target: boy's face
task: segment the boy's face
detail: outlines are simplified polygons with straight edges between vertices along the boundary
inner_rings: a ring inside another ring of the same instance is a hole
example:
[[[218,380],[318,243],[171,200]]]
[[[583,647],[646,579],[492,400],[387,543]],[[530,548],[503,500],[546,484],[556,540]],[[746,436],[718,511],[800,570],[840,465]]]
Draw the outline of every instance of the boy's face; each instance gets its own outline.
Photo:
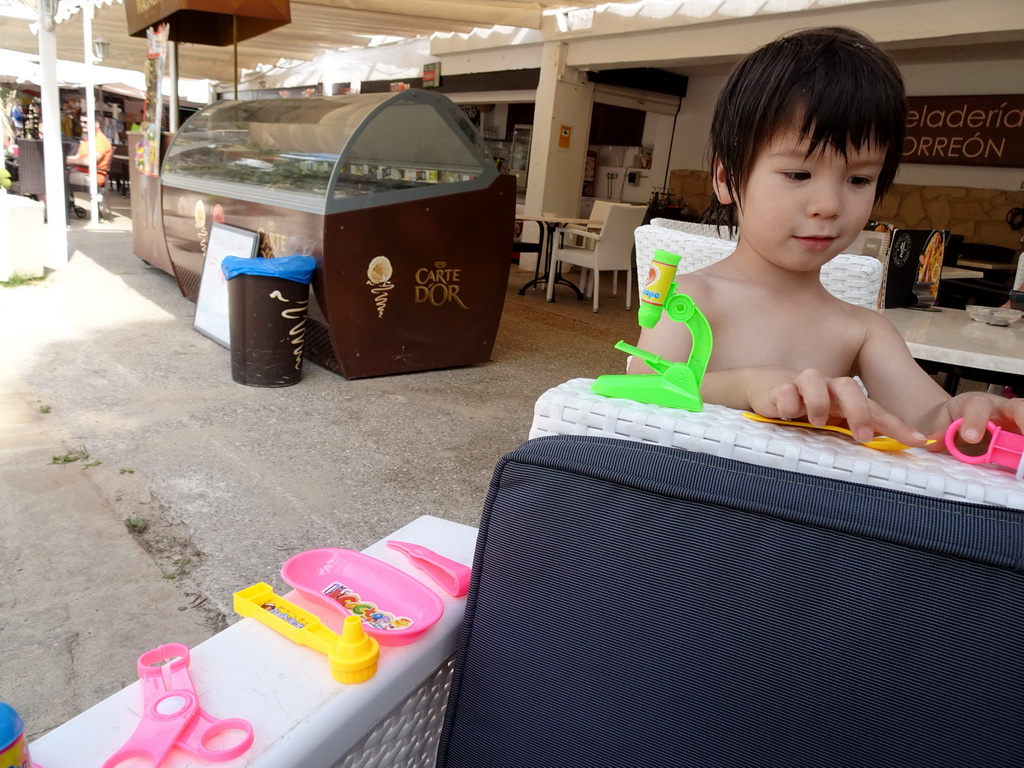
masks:
[[[765,258],[793,271],[815,271],[849,245],[869,219],[874,203],[876,184],[884,162],[885,148],[869,146],[855,152],[850,149],[846,158],[830,148],[807,157],[809,141],[794,132],[787,132],[768,143],[756,158],[742,192],[742,201],[737,210],[741,241]],[[735,202],[725,189],[723,171],[719,165],[715,175],[715,189],[722,203]]]

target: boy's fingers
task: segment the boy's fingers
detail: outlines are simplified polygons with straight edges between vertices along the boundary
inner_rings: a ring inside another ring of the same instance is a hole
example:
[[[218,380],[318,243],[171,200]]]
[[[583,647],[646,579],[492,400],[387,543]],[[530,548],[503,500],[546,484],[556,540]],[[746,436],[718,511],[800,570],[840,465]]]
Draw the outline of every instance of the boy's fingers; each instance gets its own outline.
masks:
[[[808,369],[799,374],[795,380],[795,384],[802,402],[802,407],[806,415],[807,421],[816,426],[822,426],[827,423],[831,411],[832,399],[828,381],[818,370]]]
[[[848,427],[859,442],[866,442],[874,437],[877,427],[875,418],[872,412],[872,405],[855,382],[848,379],[850,386],[842,380],[833,380],[833,392],[837,405],[846,421]]]
[[[927,439],[924,435],[911,427],[902,420],[866,397],[856,381],[847,380],[847,382],[836,386],[835,392],[850,430],[858,441],[867,442],[877,434],[885,435],[913,447],[924,445]]]
[[[928,438],[923,434],[909,425],[900,418],[894,415],[872,403],[872,416],[875,432],[890,437],[911,447],[917,447],[925,445]]]
[[[803,415],[804,411],[803,403],[799,393],[795,385],[791,384],[784,384],[777,387],[772,398],[776,413],[776,417],[785,420],[793,420]]]
[[[1017,433],[1024,434],[1024,398],[1005,399],[994,407],[989,418],[999,426],[1003,428]]]
[[[958,436],[968,444],[977,444],[982,440],[986,432],[987,426],[993,411],[993,403],[988,397],[970,397],[962,400],[962,411],[960,415],[962,422],[958,431]]]

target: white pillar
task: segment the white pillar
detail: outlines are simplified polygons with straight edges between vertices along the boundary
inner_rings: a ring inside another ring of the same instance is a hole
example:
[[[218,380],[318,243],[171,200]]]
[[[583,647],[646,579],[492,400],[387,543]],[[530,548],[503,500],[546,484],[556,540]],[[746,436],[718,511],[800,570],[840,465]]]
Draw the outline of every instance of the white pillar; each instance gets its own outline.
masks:
[[[593,86],[580,71],[565,64],[566,44],[561,42],[544,43],[540,77],[536,94],[534,123],[532,136],[529,174],[525,208],[527,214],[549,213],[571,217],[578,216],[581,196],[591,115]]]
[[[82,9],[85,71],[85,81],[84,88],[86,96],[87,130],[87,137],[91,151],[88,158],[90,209],[90,223],[95,226],[99,223],[98,186],[96,158],[96,127],[95,120],[96,106],[94,88],[94,67],[95,59],[92,48],[92,24],[94,9],[92,2],[88,2]]]
[[[59,93],[56,74],[56,39],[52,29],[53,19],[45,19],[40,7],[38,37],[40,58],[42,119],[44,126],[44,152],[47,228],[45,266],[56,269],[66,266],[68,261],[67,222],[67,200],[64,179],[65,156],[61,141]]]
[[[178,50],[176,40],[167,40],[167,51],[169,86],[169,115],[168,128],[170,133],[176,133],[178,129],[179,107],[178,64]]]

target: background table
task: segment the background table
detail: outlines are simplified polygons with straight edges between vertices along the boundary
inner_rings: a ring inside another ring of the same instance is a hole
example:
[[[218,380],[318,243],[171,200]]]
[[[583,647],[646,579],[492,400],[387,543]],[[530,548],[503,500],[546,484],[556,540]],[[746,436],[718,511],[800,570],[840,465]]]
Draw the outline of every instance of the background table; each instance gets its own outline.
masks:
[[[584,218],[563,217],[554,215],[524,215],[516,216],[517,220],[538,222],[545,228],[544,243],[542,258],[538,259],[538,269],[535,273],[535,277],[519,290],[519,295],[524,295],[527,289],[547,282],[555,231],[562,226],[589,226],[600,227],[603,222]],[[575,284],[561,276],[559,271],[555,277],[555,283],[561,283],[573,289],[576,293],[578,299],[582,300],[586,297]]]
[[[349,759],[343,765],[432,766],[451,666],[446,662],[454,652],[465,607],[465,598],[451,598],[400,553],[385,547],[387,538],[421,544],[468,566],[472,561],[477,529],[424,515],[364,551],[427,583],[444,600],[444,615],[418,640],[405,646],[381,647],[377,674],[366,682],[350,686],[332,680],[326,656],[292,642],[255,620],[247,617],[192,649],[190,671],[202,708],[218,719],[243,718],[252,723],[255,739],[249,750],[238,759],[216,764],[228,768],[241,766],[323,768],[339,765],[356,744],[364,743],[376,724],[397,707],[397,720],[384,731],[365,759]],[[141,683],[137,681],[29,745],[33,761],[50,768],[96,768],[121,747],[139,724],[142,707]],[[175,748],[162,764],[166,768],[200,768],[211,764]],[[149,649],[112,649],[110,663],[134,668],[138,656]],[[293,592],[282,595],[332,625],[323,611]],[[272,585],[281,580],[268,573],[265,580]]]
[[[985,275],[982,271],[967,269],[955,266],[943,266],[941,272],[941,278],[944,280],[981,279]]]
[[[622,399],[602,397],[590,391],[591,379],[573,379],[545,392],[536,403],[530,438],[559,434],[604,436],[693,450],[756,464],[930,496],[1024,509],[1024,481],[1018,481],[1010,470],[964,464],[946,454],[931,453],[922,448],[886,453],[867,448],[834,433],[754,422],[742,416],[740,411],[716,405],[705,405],[703,411],[695,413]]]
[[[1024,325],[1020,320],[1005,327],[994,326],[972,320],[964,310],[944,308],[937,312],[898,308],[885,310],[884,314],[900,332],[915,359],[940,364],[947,375],[945,387],[951,394],[955,392],[961,377],[997,384],[1013,384],[1018,377],[1024,376]]]

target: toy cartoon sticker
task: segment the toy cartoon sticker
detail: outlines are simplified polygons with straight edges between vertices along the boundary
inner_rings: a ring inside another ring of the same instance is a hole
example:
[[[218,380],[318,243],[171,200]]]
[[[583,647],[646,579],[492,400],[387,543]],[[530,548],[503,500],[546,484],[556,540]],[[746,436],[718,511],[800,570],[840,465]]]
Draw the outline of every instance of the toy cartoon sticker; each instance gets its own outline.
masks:
[[[322,594],[338,602],[341,606],[355,615],[359,615],[364,623],[381,630],[396,630],[405,629],[413,625],[413,620],[407,617],[397,617],[392,613],[384,611],[371,602],[362,600],[359,594],[339,582],[334,582],[322,590]]]
[[[268,602],[259,606],[271,614],[283,620],[290,625],[300,629],[304,628],[305,624],[276,606],[274,603]]]

